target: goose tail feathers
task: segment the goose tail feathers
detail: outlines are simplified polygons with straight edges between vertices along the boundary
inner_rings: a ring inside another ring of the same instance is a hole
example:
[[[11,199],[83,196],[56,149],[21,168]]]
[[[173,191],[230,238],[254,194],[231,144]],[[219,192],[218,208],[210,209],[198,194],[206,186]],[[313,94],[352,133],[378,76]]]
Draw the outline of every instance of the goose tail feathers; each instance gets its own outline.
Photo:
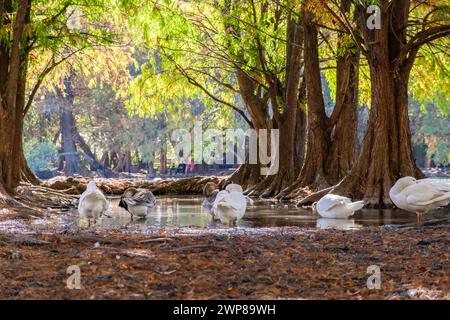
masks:
[[[362,209],[364,206],[364,201],[356,201],[358,202],[354,202],[347,204],[347,206],[352,212]]]

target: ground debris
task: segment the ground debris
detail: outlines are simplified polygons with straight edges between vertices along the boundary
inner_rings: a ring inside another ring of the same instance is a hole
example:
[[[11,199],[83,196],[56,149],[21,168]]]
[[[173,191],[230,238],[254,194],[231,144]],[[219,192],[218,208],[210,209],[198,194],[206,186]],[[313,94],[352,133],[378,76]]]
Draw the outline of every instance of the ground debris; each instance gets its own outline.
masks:
[[[240,232],[238,228],[222,236],[216,233],[180,234],[173,230],[157,230],[144,234],[115,230],[80,230],[78,234],[67,233],[37,234],[13,239],[10,234],[0,234],[0,299],[226,299],[448,299],[450,294],[448,237],[448,228],[435,226],[421,229],[368,228],[352,231],[320,230],[313,233],[306,229],[292,228],[286,230],[254,233]],[[81,272],[81,290],[66,289],[67,267],[78,264]],[[382,283],[379,290],[367,288],[368,267],[374,265],[380,267]]]

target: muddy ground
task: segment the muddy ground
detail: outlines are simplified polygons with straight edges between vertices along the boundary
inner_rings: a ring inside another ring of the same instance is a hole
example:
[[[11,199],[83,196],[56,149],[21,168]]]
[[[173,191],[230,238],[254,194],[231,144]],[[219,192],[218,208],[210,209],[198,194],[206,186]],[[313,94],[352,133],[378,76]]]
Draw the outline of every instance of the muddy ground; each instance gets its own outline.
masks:
[[[449,226],[415,226],[407,228],[372,227],[354,231],[320,230],[293,227],[256,229],[243,228],[212,230],[189,228],[166,230],[152,230],[144,234],[126,230],[97,230],[93,228],[58,230],[42,230],[19,235],[0,230],[0,299],[446,299],[450,299]],[[381,289],[367,289],[367,280],[370,275],[366,269],[373,264],[381,269]],[[81,289],[67,289],[68,269],[71,265],[79,266]]]

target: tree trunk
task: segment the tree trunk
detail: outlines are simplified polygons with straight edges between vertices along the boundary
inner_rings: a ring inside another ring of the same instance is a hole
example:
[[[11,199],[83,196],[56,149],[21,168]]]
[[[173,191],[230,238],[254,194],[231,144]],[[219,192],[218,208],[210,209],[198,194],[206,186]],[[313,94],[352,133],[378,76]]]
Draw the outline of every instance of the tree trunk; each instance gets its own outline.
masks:
[[[302,94],[303,85],[300,80],[300,72],[302,64],[302,48],[304,31],[302,27],[300,17],[296,20],[289,16],[287,25],[286,76],[284,87],[282,90],[278,79],[272,75],[267,76],[271,87],[270,90],[272,109],[274,114],[274,121],[279,132],[278,160],[278,171],[274,174],[266,176],[263,181],[248,193],[253,196],[270,197],[278,195],[283,189],[294,181],[296,177],[296,168],[300,165],[295,161],[300,159],[296,155],[296,151],[303,148],[301,145],[305,142],[296,133],[303,130],[300,126],[303,122],[297,123],[297,118],[302,119],[296,115],[301,111],[300,107],[303,99]]]
[[[318,33],[317,28],[312,19],[311,13],[304,11],[304,22],[303,26],[304,30],[305,54],[305,75],[307,98],[308,112],[308,127],[306,153],[305,160],[298,180],[300,186],[305,186],[313,184],[323,184],[325,180],[325,168],[329,145],[327,136],[328,134],[325,109],[325,105],[322,92],[319,57],[318,44]]]
[[[367,42],[370,44],[368,55],[368,62],[370,67],[372,98],[372,106],[370,111],[368,127],[363,143],[361,152],[356,164],[350,174],[343,179],[331,192],[348,196],[354,198],[363,198],[367,206],[374,207],[384,207],[392,205],[389,195],[390,189],[397,179],[403,176],[423,177],[422,173],[415,163],[411,146],[411,137],[408,114],[408,81],[413,59],[402,62],[399,55],[401,46],[406,43],[405,32],[403,27],[407,22],[409,10],[409,1],[399,1],[392,5],[386,0],[382,0],[381,20],[382,24],[381,29],[369,31],[365,27],[364,18],[360,24]]]
[[[0,197],[4,199],[8,197],[7,193],[12,193],[15,187],[19,185],[21,178],[21,169],[24,158],[23,153],[22,137],[23,125],[23,107],[20,102],[25,98],[20,96],[23,92],[25,66],[27,61],[22,53],[28,51],[23,48],[25,24],[29,16],[30,6],[29,2],[25,0],[19,0],[13,30],[13,36],[12,45],[10,46],[9,40],[4,37],[0,40],[0,63],[2,70],[0,77],[0,136],[2,140],[0,147]],[[2,25],[11,23],[7,14],[13,13],[13,10],[11,1],[4,1],[1,5],[4,16],[0,17]]]
[[[72,81],[73,75],[69,75],[64,79],[65,90],[64,94],[57,88],[57,92],[60,102],[60,116],[61,138],[61,150],[63,154],[62,158],[64,159],[64,174],[67,176],[71,176],[75,174],[83,175],[87,171],[81,162],[77,151],[76,140],[78,133],[74,116],[72,112],[74,97],[72,86]]]
[[[359,50],[354,46],[348,50],[346,54],[338,58],[337,63],[337,70],[336,105],[330,120],[330,148],[326,163],[326,178],[328,182],[333,185],[337,183],[349,173],[355,163],[356,159],[358,109],[359,81]],[[344,12],[350,11],[350,0],[341,2],[345,5]]]
[[[161,147],[160,150],[160,174],[166,174],[167,172],[167,151],[165,147]]]
[[[294,175],[296,178],[299,174],[303,165],[305,158],[306,145],[307,133],[306,128],[307,130],[307,119],[306,108],[305,104],[302,100],[300,103],[301,105],[298,111],[297,110],[296,129],[294,143],[294,149],[295,147],[294,156]],[[307,92],[302,92],[300,97],[305,97]]]
[[[26,89],[28,70],[28,57],[29,53],[28,48],[21,51],[21,59],[19,80],[17,88],[16,109],[16,123],[15,144],[17,147],[17,154],[20,154],[20,162],[21,180],[34,185],[40,185],[41,182],[29,167],[25,157],[23,146],[23,131],[26,100]],[[30,9],[29,7],[25,19],[25,23],[30,23]],[[22,41],[24,46],[29,46],[29,39],[26,38]]]
[[[357,134],[357,115],[359,68],[359,53],[357,48],[347,48],[346,52],[337,58],[336,93],[336,104],[330,117],[326,117],[321,81],[317,28],[309,12],[304,12],[305,46],[305,73],[307,93],[308,115],[308,140],[304,165],[298,178],[294,184],[283,190],[282,195],[288,198],[296,197],[306,186],[318,189],[326,188],[340,181],[351,169],[355,161]],[[350,12],[351,0],[342,0],[341,5],[342,12]],[[347,40],[343,39],[344,35],[340,34],[338,38],[338,47]]]
[[[255,94],[256,88],[256,84],[251,77],[250,77],[243,71],[239,69],[236,69],[236,73],[241,95],[248,111],[253,125],[253,129],[259,134],[259,130],[270,130],[272,127],[272,122],[268,113],[268,108],[267,101],[259,95]],[[258,154],[256,157],[256,164],[249,164],[249,155],[246,155],[245,163],[240,166],[230,177],[228,180],[241,185],[245,189],[249,189],[256,186],[261,180],[261,167],[259,155],[259,139],[257,139],[257,146],[256,150]]]

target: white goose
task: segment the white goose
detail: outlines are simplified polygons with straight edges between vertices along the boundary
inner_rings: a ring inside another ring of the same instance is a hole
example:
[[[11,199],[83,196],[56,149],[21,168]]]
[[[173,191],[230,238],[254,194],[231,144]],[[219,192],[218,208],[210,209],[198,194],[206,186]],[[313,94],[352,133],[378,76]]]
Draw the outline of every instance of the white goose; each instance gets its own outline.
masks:
[[[436,208],[448,205],[450,202],[450,184],[439,180],[440,179],[423,179],[417,180],[412,177],[408,176],[399,179],[390,190],[389,194],[392,201],[399,208],[411,212],[417,213],[418,222],[422,222],[422,214]]]
[[[85,192],[83,192],[80,198],[78,206],[78,210],[81,216],[88,219],[89,227],[91,222],[91,217],[95,221],[103,214],[108,210],[109,204],[104,195],[97,187],[94,181],[90,181]]]
[[[352,202],[349,198],[337,195],[331,194],[327,194],[318,201],[313,204],[313,211],[317,212],[320,216],[324,218],[339,219],[345,219],[353,215],[355,211],[362,209],[364,205],[363,201]]]
[[[228,184],[225,190],[218,192],[216,198],[212,207],[212,211],[213,215],[220,219],[221,222],[230,226],[233,225],[244,216],[246,210],[247,202],[246,198],[243,194],[243,190],[241,186],[237,184]]]

